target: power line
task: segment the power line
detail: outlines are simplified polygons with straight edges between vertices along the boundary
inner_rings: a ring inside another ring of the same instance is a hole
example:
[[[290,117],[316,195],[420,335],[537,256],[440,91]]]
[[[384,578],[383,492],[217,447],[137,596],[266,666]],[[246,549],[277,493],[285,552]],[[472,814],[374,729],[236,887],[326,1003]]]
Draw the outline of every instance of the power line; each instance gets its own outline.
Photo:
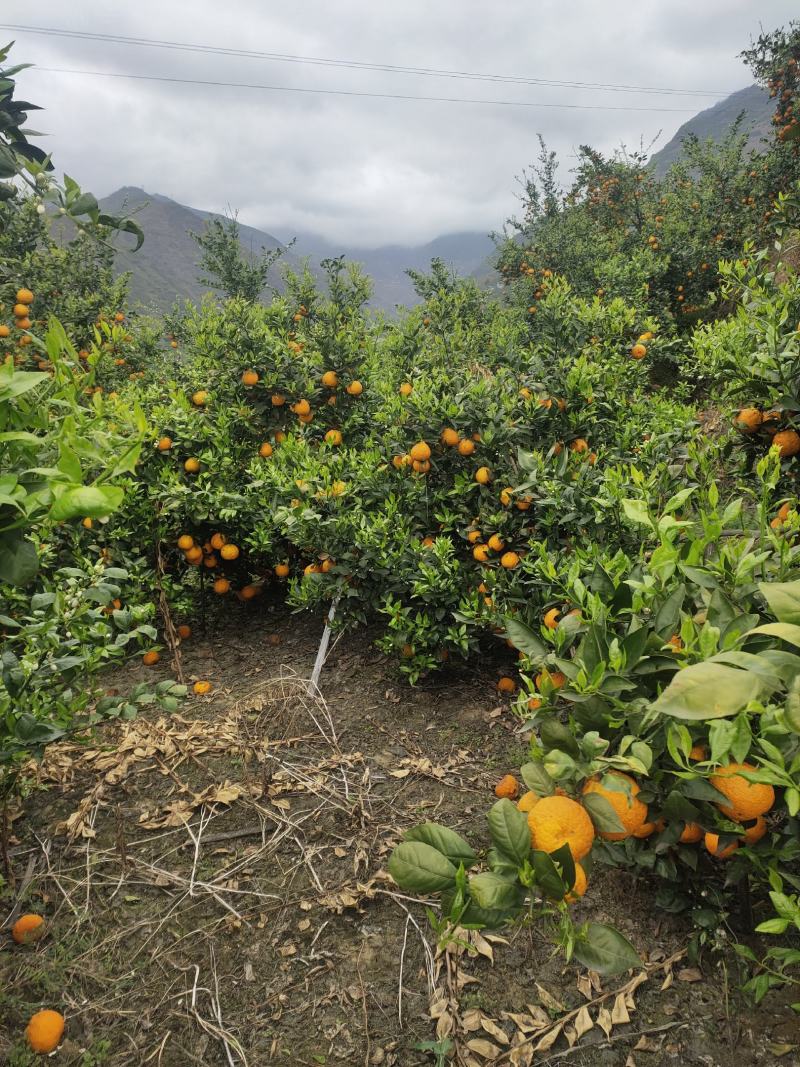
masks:
[[[37,66],[32,67],[34,71],[72,75],[90,76],[181,84],[307,94],[384,99],[514,107],[557,109],[617,111],[695,113],[694,109],[657,107],[644,107],[628,105],[592,105],[489,99],[432,96],[321,88],[316,88],[198,79],[116,72]]]
[[[609,83],[595,83],[511,75],[489,74],[464,71],[308,56],[259,51],[211,45],[55,28],[0,23],[0,29],[32,34],[90,41],[218,55],[232,57],[276,61],[280,62],[393,73],[429,77],[482,81],[511,84],[587,89],[598,91],[694,96],[728,96],[728,92],[717,90],[680,89],[671,87],[638,86]]]

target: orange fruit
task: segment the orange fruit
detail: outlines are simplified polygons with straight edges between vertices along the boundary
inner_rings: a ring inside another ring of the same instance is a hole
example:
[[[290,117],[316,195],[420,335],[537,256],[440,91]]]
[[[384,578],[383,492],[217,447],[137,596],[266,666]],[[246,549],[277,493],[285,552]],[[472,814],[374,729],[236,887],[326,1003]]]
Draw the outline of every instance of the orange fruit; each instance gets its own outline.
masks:
[[[15,324],[17,329],[22,330],[26,330],[30,329],[31,325],[31,320],[27,316],[25,317],[17,318]]]
[[[298,415],[298,421],[303,424],[308,424],[313,421],[313,413],[302,415],[304,414]]]
[[[46,928],[45,922],[42,916],[34,913],[27,913],[19,917],[13,925],[11,932],[13,940],[18,944],[25,944],[32,943],[38,940],[44,935]]]
[[[198,546],[192,546],[185,554],[186,561],[191,564],[195,565],[200,563],[203,557],[203,550]]]
[[[412,461],[425,461],[430,459],[431,455],[431,450],[429,445],[425,441],[420,441],[412,446],[409,452]]]
[[[4,338],[10,336],[10,329],[8,325],[4,324],[0,324],[0,337]]]
[[[506,774],[497,784],[494,791],[497,798],[505,798],[513,800],[518,796],[519,786],[517,779],[512,774]]]
[[[311,411],[310,402],[306,399],[301,399],[292,405],[292,411],[299,416],[307,416]]]
[[[759,815],[751,826],[745,826],[745,832],[741,839],[746,845],[751,846],[755,844],[765,836],[768,830],[768,826],[766,821],[763,816]]]
[[[142,661],[144,665],[149,666],[157,664],[160,659],[160,653],[155,650],[149,650],[142,657]]]
[[[190,626],[187,624],[182,624],[177,627],[177,633],[180,638],[184,640],[188,639],[191,635],[192,631]]]
[[[524,497],[516,501],[516,508],[521,511],[525,511],[529,510],[532,504],[532,499],[528,497]]]
[[[767,783],[756,783],[748,781],[740,772],[754,772],[758,769],[750,763],[732,763],[718,769],[709,779],[712,786],[728,798],[729,805],[719,805],[721,812],[737,822],[746,822],[764,814],[774,806],[775,794],[773,786]]]
[[[749,407],[740,410],[734,418],[734,424],[737,429],[745,433],[750,433],[754,432],[760,427],[763,420],[763,415],[757,408]]]
[[[498,681],[496,687],[499,693],[512,693],[516,691],[516,684],[512,678],[503,675]]]
[[[81,524],[84,528],[88,529],[92,529],[93,525],[93,521],[90,517],[86,517],[81,520]]]
[[[446,427],[441,432],[440,439],[445,446],[452,447],[456,446],[460,440],[458,432],[453,427]]]
[[[16,299],[19,305],[28,305],[32,303],[34,299],[34,295],[33,292],[26,288],[20,288],[16,294]]]
[[[179,536],[177,543],[178,548],[183,551],[187,551],[193,547],[195,543],[193,538],[187,534]]]
[[[467,457],[473,454],[475,450],[475,444],[470,438],[465,438],[458,443],[458,451],[461,456]]]
[[[793,456],[800,452],[800,435],[793,429],[777,432],[772,439],[772,444],[778,448],[781,458],[788,458]]]
[[[227,541],[226,536],[220,532],[215,532],[210,539],[211,548],[218,551],[224,546]]]
[[[220,577],[215,580],[212,587],[214,592],[218,595],[223,595],[230,591],[230,583],[228,579],[223,577]]]
[[[588,884],[587,876],[584,869],[580,863],[575,863],[575,880],[572,889],[565,895],[564,900],[568,903],[574,903],[585,894]]]
[[[582,859],[591,849],[595,835],[594,827],[586,810],[574,800],[565,796],[555,795],[542,798],[527,814],[528,823],[531,834],[532,848],[552,853],[567,843],[575,861]]]
[[[721,850],[719,844],[719,835],[707,831],[704,837],[705,846],[709,853],[718,859],[728,859],[738,848],[738,842],[733,841]]]
[[[263,458],[269,458],[273,453],[273,449],[272,445],[268,442],[264,442],[260,445],[259,452],[259,456]]]
[[[198,473],[200,469],[200,462],[197,458],[191,457],[184,462],[184,468],[187,473]]]
[[[679,839],[680,843],[688,844],[697,842],[703,838],[704,832],[700,825],[696,823],[689,822],[686,823]]]
[[[253,370],[247,370],[242,373],[241,379],[243,384],[248,387],[253,386],[259,381],[259,374]]]
[[[540,799],[539,795],[531,791],[527,791],[517,802],[517,809],[525,813],[526,813],[533,809]]]
[[[338,384],[338,376],[336,372],[332,370],[329,370],[324,373],[321,380],[323,385],[327,388],[335,388]]]
[[[498,534],[494,534],[489,537],[487,544],[493,551],[498,552],[502,551],[504,547],[504,543]]]
[[[695,761],[705,761],[708,757],[708,751],[705,745],[700,743],[696,743],[692,747],[689,754],[689,759]]]
[[[276,407],[285,405],[285,398],[282,394],[276,393],[271,394],[271,404]]]
[[[481,537],[481,532],[478,530],[470,530],[467,535],[467,541],[472,544],[479,542]]]
[[[284,578],[288,577],[290,570],[288,563],[283,562],[276,565],[274,569],[275,575],[279,578]]]
[[[473,549],[473,557],[477,562],[482,563],[486,562],[488,560],[490,551],[487,544],[476,544]]]
[[[211,690],[212,686],[209,681],[196,681],[193,686],[193,692],[197,695],[203,695],[208,694]]]
[[[218,560],[216,556],[212,553],[204,557],[203,562],[205,568],[212,569],[218,566]]]
[[[167,451],[171,448],[173,443],[172,439],[168,436],[162,436],[157,443],[157,449],[162,452]]]
[[[14,316],[18,319],[22,318],[26,318],[28,314],[28,307],[21,303],[17,303],[13,308],[13,312]]]
[[[606,840],[618,841],[623,840],[635,833],[647,821],[647,806],[635,797],[641,789],[632,777],[620,771],[608,771],[601,777],[593,777],[587,780],[582,790],[583,796],[593,792],[602,796],[611,806],[625,829],[621,832],[601,832],[600,836]]]
[[[517,567],[520,561],[520,557],[516,552],[508,551],[501,556],[500,561],[501,566],[505,569],[513,569]]]
[[[49,1053],[57,1048],[62,1039],[65,1026],[64,1016],[53,1010],[46,1009],[35,1013],[28,1022],[25,1033],[29,1045],[34,1052]]]
[[[478,468],[474,476],[475,481],[482,485],[486,485],[491,481],[492,477],[490,469],[486,466]]]
[[[207,402],[208,398],[208,393],[204,390],[198,390],[192,394],[191,400],[194,405],[200,407],[204,406]]]
[[[513,490],[511,487],[507,487],[500,491],[500,501],[503,506],[507,507],[511,504],[512,500]]]
[[[240,549],[234,543],[225,543],[220,550],[220,554],[224,560],[229,561],[237,559],[240,554]]]
[[[647,353],[647,349],[644,344],[637,342],[631,349],[631,354],[632,358],[639,360],[645,357]]]
[[[412,469],[419,473],[428,473],[431,468],[431,463],[427,460],[420,461],[416,460],[412,461]]]
[[[409,382],[405,382],[400,385],[399,390],[400,394],[405,397],[409,396],[413,390],[413,386]]]
[[[559,689],[563,687],[566,683],[566,677],[562,672],[556,671],[543,671],[536,675],[535,683],[540,692],[547,677],[552,687]]]
[[[557,628],[561,613],[555,606],[546,612],[543,618],[543,623],[546,628],[553,630]]]
[[[337,429],[330,429],[325,435],[325,439],[326,443],[332,446],[339,446],[342,442],[342,433]]]
[[[363,390],[363,386],[361,382],[357,380],[353,380],[346,388],[347,393],[352,396],[358,396],[362,394]]]
[[[527,706],[530,711],[534,711],[538,710],[541,706],[542,702],[540,698],[536,697],[532,697],[527,701]]]
[[[576,453],[582,453],[588,451],[589,448],[588,443],[584,438],[575,438],[569,445],[570,450]]]
[[[411,659],[414,655],[414,647],[409,643],[407,643],[402,646],[401,650],[401,654],[402,658],[407,659]]]

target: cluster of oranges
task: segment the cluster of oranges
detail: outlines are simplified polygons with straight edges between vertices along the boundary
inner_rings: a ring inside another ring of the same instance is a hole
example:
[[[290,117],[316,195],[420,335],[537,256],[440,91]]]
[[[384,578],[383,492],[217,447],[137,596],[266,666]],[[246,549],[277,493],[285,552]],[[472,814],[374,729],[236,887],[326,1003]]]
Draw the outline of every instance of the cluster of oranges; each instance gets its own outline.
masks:
[[[733,421],[736,429],[748,436],[760,433],[771,439],[770,444],[778,448],[781,459],[790,458],[800,453],[800,434],[794,429],[781,429],[782,412],[776,410],[768,411],[763,411],[756,407],[747,407],[738,411]]]
[[[53,1052],[61,1042],[65,1027],[65,1019],[62,1014],[51,1009],[45,1009],[35,1013],[30,1019],[26,1028],[25,1035],[32,1052],[47,1054]],[[45,935],[47,927],[43,917],[35,913],[26,913],[19,917],[11,928],[11,936],[16,944],[21,946],[32,945]]]
[[[20,288],[16,294],[16,302],[13,308],[14,321],[13,328],[18,334],[16,341],[18,347],[22,348],[31,344],[32,338],[28,332],[32,325],[30,317],[31,306],[34,300],[34,294],[29,288]],[[5,323],[0,323],[0,339],[6,339],[12,335],[12,327]],[[20,363],[25,357],[20,353],[15,359],[15,363]],[[8,358],[14,358],[8,353]],[[47,369],[43,367],[39,369]]]
[[[632,347],[630,351],[631,357],[636,360],[642,360],[647,354],[647,343],[651,341],[654,335],[651,331],[646,331],[638,337],[637,341]]]
[[[798,57],[791,56],[786,63],[782,71],[769,80],[770,96],[777,99],[776,111],[771,121],[777,128],[776,137],[782,142],[797,138],[799,122],[795,107],[800,87],[800,77],[798,73]]]

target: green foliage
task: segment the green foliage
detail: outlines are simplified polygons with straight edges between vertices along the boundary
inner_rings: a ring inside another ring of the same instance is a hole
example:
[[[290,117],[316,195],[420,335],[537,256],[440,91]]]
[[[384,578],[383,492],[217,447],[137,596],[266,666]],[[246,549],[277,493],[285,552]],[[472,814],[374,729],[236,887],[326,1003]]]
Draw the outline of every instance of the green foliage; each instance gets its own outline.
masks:
[[[206,275],[199,278],[200,283],[218,290],[228,298],[238,298],[251,302],[257,301],[266,287],[270,270],[286,251],[282,246],[267,252],[263,247],[257,256],[254,251],[249,257],[244,254],[240,239],[240,230],[236,217],[223,219],[215,218],[206,220],[202,234],[190,233],[201,250],[200,266]]]

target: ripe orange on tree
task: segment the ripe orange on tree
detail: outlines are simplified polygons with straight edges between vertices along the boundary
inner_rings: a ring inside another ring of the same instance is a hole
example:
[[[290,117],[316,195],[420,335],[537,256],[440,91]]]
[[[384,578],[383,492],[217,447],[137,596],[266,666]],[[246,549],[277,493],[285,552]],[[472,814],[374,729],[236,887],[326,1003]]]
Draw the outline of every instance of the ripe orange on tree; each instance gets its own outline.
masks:
[[[210,539],[210,544],[213,549],[217,551],[221,550],[227,541],[227,537],[222,532],[215,532]]]
[[[187,534],[183,534],[178,538],[177,547],[183,551],[187,551],[193,547],[195,543],[193,537]]]
[[[408,382],[405,382],[400,385],[399,389],[400,395],[406,397],[412,394],[413,388],[412,384]]]
[[[33,292],[26,288],[20,288],[16,294],[16,299],[19,305],[30,305],[34,300],[34,296]]]
[[[763,816],[759,815],[751,825],[745,827],[745,832],[740,839],[748,846],[752,846],[764,837],[768,830],[768,825]]]
[[[554,689],[559,689],[566,685],[567,678],[562,672],[545,670],[536,675],[535,682],[537,688],[541,691],[547,680]]]
[[[762,413],[759,409],[752,407],[740,409],[734,419],[734,424],[737,429],[744,433],[753,433],[760,427],[763,421],[763,417]]]
[[[29,1045],[34,1052],[49,1053],[55,1050],[61,1042],[65,1026],[65,1019],[61,1014],[53,1010],[45,1009],[34,1014],[28,1022],[25,1033]]]
[[[362,394],[363,390],[363,386],[361,382],[357,380],[353,380],[346,388],[347,393],[352,396],[358,396]]]
[[[505,798],[513,800],[518,796],[519,786],[517,779],[512,774],[507,774],[499,781],[495,787],[495,795],[499,798]]]
[[[502,551],[504,547],[504,543],[498,534],[492,534],[487,541],[489,548],[496,552]]]
[[[0,324],[0,337],[4,338],[10,336],[10,329],[8,325],[4,324]]]
[[[458,432],[453,427],[445,427],[441,432],[440,439],[445,446],[452,447],[456,446],[460,440]]]
[[[467,457],[473,454],[475,450],[475,444],[470,438],[463,438],[458,444],[458,451],[461,456]]]
[[[278,393],[273,393],[271,396],[271,404],[275,407],[282,406],[286,403],[285,398],[282,394]]]
[[[587,876],[584,869],[581,864],[576,862],[575,865],[575,879],[571,890],[565,895],[564,900],[568,903],[573,903],[583,897],[586,891],[588,884]]]
[[[641,790],[637,782],[630,776],[620,771],[611,770],[599,777],[593,777],[587,780],[582,790],[583,795],[594,794],[602,796],[611,806],[625,829],[621,832],[601,832],[600,836],[607,840],[617,841],[622,840],[632,835],[646,822],[648,810],[646,805],[636,797]]]
[[[700,841],[704,837],[704,832],[701,825],[691,822],[686,823],[679,839],[680,843],[688,844]]]
[[[511,694],[516,691],[516,684],[513,679],[507,676],[503,676],[498,681],[496,687],[498,692]]]
[[[505,569],[513,569],[517,567],[520,561],[519,555],[513,551],[508,551],[501,556],[500,561],[501,566]]]
[[[539,795],[531,791],[527,791],[517,802],[517,809],[525,813],[526,813],[533,809],[540,799]]]
[[[170,450],[172,446],[173,442],[170,437],[165,435],[158,440],[157,445],[157,449],[162,452]]]
[[[257,372],[253,370],[247,370],[242,373],[241,379],[243,384],[248,387],[254,386],[259,380],[259,376]]]
[[[182,624],[177,627],[177,633],[180,638],[184,640],[188,639],[191,635],[192,631],[190,626],[187,624]]]
[[[186,559],[190,564],[197,565],[202,561],[203,555],[202,549],[198,546],[195,545],[186,551],[185,556]]]
[[[192,402],[195,406],[202,407],[207,403],[208,397],[207,391],[203,390],[198,390],[192,394]]]
[[[431,455],[431,450],[429,445],[424,441],[420,441],[412,446],[409,452],[412,461],[426,461],[430,459]]]
[[[707,832],[704,837],[705,847],[711,855],[718,859],[728,859],[738,848],[738,842],[734,841],[730,842],[727,846],[720,847],[719,835],[712,832]]]
[[[287,578],[290,572],[289,564],[285,562],[277,564],[274,568],[274,572],[277,578]]]
[[[263,442],[259,448],[259,456],[262,458],[269,458],[273,453],[273,448],[270,442]]]
[[[790,429],[776,433],[772,439],[772,445],[777,447],[781,458],[788,458],[800,453],[800,435],[794,430]]]
[[[431,468],[431,464],[429,460],[412,460],[412,466],[413,470],[418,473],[428,473]]]
[[[477,562],[482,563],[488,560],[490,551],[487,544],[476,544],[473,549],[473,557]]]
[[[325,435],[325,439],[326,443],[332,446],[337,446],[342,444],[342,435],[340,430],[336,429],[330,429]]]
[[[330,369],[323,374],[321,380],[323,385],[327,388],[335,388],[338,384],[338,376],[336,372]]]
[[[711,785],[726,797],[729,803],[719,805],[720,811],[725,815],[738,822],[745,822],[763,815],[773,807],[775,800],[774,787],[768,783],[749,782],[742,773],[755,773],[759,768],[747,763],[731,763],[718,769],[709,779]]]
[[[582,453],[588,451],[589,448],[588,443],[584,438],[575,438],[569,445],[570,450],[576,453]]]
[[[631,356],[636,360],[640,360],[645,357],[647,353],[647,349],[644,344],[638,342],[631,347]]]
[[[235,560],[239,557],[240,553],[238,546],[232,543],[225,543],[220,550],[220,554],[224,560],[229,561]]]
[[[488,484],[492,479],[491,471],[487,466],[482,466],[476,471],[474,477],[475,481],[482,485]]]
[[[548,610],[543,617],[543,623],[546,628],[553,630],[557,628],[561,613],[558,609],[554,607]]]
[[[194,457],[189,457],[184,463],[184,468],[187,473],[198,473],[200,469],[200,461]]]
[[[467,533],[467,541],[472,544],[479,542],[482,535],[479,530],[472,530]]]
[[[292,405],[292,411],[299,416],[306,416],[310,413],[311,409],[309,401],[306,399],[301,399]]]
[[[532,848],[552,853],[567,843],[575,861],[582,859],[591,850],[595,835],[593,824],[586,810],[576,801],[566,796],[555,795],[542,798],[526,815],[531,835]]]
[[[25,304],[19,303],[13,307],[13,312],[14,316],[18,319],[27,317],[29,310]]]
[[[219,595],[223,595],[229,592],[230,588],[230,582],[227,578],[221,577],[215,580],[212,587],[215,594]]]

